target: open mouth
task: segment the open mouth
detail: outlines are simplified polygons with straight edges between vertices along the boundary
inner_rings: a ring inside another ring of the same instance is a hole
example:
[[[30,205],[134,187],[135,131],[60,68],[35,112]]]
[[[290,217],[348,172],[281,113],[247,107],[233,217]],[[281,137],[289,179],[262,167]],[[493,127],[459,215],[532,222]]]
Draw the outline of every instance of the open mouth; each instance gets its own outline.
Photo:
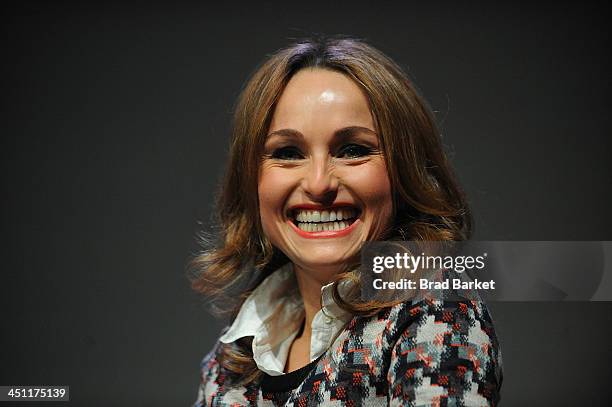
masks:
[[[290,210],[289,217],[296,227],[305,232],[341,231],[349,227],[360,215],[360,209],[350,206],[344,206],[342,207],[337,207],[321,210],[317,210],[301,208],[297,208]]]

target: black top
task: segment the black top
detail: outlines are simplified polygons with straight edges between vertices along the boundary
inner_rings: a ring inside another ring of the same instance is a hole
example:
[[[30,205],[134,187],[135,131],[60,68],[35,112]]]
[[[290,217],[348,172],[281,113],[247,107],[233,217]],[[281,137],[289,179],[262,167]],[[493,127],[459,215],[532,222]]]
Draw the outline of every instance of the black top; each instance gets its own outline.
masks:
[[[307,365],[299,369],[283,375],[276,376],[272,376],[266,373],[264,375],[261,385],[262,391],[266,393],[275,393],[292,391],[298,387],[306,378],[310,372],[316,365],[323,355],[322,355]]]

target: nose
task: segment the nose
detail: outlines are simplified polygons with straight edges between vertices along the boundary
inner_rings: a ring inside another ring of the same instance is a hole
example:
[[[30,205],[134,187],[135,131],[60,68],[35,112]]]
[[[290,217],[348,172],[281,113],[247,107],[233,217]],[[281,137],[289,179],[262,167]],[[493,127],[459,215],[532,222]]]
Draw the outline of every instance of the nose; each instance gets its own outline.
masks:
[[[334,169],[326,156],[321,158],[313,159],[310,164],[306,166],[302,184],[302,188],[310,200],[324,204],[334,202],[338,191],[339,181],[337,177],[334,173]]]

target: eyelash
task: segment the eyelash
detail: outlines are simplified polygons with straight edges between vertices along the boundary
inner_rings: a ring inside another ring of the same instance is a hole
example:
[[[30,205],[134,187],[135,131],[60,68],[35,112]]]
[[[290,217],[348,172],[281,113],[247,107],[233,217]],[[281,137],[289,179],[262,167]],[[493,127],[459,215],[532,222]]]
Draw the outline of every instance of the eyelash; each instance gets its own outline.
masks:
[[[373,149],[369,147],[352,143],[343,146],[338,152],[337,158],[355,159],[372,154]],[[295,160],[304,159],[301,152],[298,148],[291,146],[286,147],[282,147],[275,150],[270,156],[271,158],[285,160]],[[341,155],[350,152],[352,153],[350,157],[342,157]]]
[[[277,149],[271,154],[271,158],[278,159],[287,160],[291,160],[302,159],[301,152],[295,147],[282,147]],[[294,154],[298,156],[297,158],[293,157],[294,158],[288,158],[289,153],[290,154]]]

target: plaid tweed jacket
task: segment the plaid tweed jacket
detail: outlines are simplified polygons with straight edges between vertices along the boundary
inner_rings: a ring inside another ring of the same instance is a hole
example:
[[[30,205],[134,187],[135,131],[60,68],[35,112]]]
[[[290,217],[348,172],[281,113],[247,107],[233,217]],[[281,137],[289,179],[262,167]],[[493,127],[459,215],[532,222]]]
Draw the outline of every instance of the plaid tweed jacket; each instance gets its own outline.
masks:
[[[266,384],[266,374],[263,379],[245,386],[233,385],[237,378],[221,366],[217,359],[220,348],[219,342],[201,363],[201,382],[195,407],[206,406],[387,406],[492,406],[499,404],[502,379],[502,360],[498,342],[490,315],[484,303],[475,301],[452,302],[435,300],[427,300],[415,303],[402,303],[386,309],[371,317],[353,317],[326,353],[309,365],[278,380],[271,386]]]

